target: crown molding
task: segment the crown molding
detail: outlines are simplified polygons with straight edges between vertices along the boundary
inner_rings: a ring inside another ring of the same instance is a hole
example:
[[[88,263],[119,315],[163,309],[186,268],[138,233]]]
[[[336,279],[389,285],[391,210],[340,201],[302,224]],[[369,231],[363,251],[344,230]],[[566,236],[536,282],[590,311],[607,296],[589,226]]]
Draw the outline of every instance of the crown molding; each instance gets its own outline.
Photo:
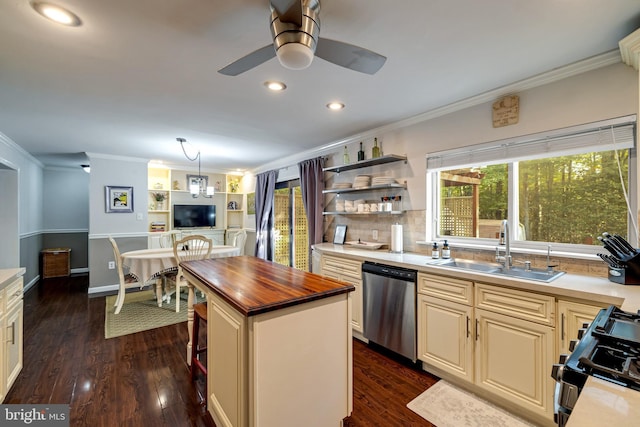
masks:
[[[621,55],[622,61],[626,64],[633,67],[635,70],[639,70],[640,56],[640,28],[623,39],[619,43],[619,47]]]

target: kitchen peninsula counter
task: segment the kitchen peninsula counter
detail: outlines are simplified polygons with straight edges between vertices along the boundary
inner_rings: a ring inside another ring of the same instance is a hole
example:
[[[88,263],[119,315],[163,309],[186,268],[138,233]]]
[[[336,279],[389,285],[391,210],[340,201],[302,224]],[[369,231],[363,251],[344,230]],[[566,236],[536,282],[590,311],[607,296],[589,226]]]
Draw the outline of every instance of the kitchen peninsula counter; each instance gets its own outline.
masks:
[[[351,299],[352,285],[249,256],[183,262],[181,266],[189,283],[207,294],[207,362],[208,366],[207,387],[207,406],[217,426],[278,426],[283,424],[313,426],[337,426],[352,412],[352,368]]]

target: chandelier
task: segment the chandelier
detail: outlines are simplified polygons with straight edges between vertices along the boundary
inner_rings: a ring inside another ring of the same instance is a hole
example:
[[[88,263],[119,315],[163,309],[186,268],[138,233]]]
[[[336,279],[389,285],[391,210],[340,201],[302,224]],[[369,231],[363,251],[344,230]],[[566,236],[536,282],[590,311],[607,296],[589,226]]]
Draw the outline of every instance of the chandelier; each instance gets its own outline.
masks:
[[[193,198],[196,198],[201,195],[208,198],[212,198],[214,194],[214,187],[206,185],[206,181],[205,177],[201,175],[201,160],[200,149],[195,157],[190,157],[187,152],[184,146],[186,139],[182,138],[175,138],[180,144],[183,152],[186,158],[191,161],[198,161],[198,174],[196,178],[192,178],[189,183],[189,191]]]

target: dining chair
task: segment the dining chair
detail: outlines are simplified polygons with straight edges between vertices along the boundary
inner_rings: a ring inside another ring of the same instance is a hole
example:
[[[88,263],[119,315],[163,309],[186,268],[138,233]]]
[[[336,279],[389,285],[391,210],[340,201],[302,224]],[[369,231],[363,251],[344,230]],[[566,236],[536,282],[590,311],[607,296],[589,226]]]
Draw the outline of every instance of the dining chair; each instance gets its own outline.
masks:
[[[246,230],[240,230],[234,236],[232,245],[240,249],[239,255],[244,255],[247,236]]]
[[[178,231],[173,230],[168,232],[163,232],[160,237],[159,242],[161,248],[172,248],[176,241],[177,237]]]
[[[184,277],[180,263],[186,261],[207,259],[210,257],[212,249],[212,240],[200,235],[191,235],[179,240],[174,243],[173,249],[175,258],[178,265],[178,271],[175,280],[176,312],[180,312],[180,288],[186,284],[186,280]],[[170,302],[170,293],[167,291],[167,302]]]
[[[115,314],[119,314],[123,305],[127,289],[136,288],[142,289],[144,287],[144,283],[138,281],[136,277],[130,274],[124,274],[124,270],[123,263],[120,251],[116,242],[110,235],[108,238],[113,248],[114,255],[117,273],[118,273],[119,281],[118,295],[114,304],[115,308]]]

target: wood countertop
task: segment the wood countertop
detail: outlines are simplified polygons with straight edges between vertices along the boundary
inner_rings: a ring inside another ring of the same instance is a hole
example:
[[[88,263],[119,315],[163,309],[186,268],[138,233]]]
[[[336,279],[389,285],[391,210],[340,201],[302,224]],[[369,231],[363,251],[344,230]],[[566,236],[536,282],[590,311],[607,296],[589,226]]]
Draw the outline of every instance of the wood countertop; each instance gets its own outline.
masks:
[[[356,290],[354,286],[343,282],[299,270],[250,256],[238,256],[236,257],[191,261],[181,263],[183,270],[222,298],[244,316],[251,316],[349,292]]]

